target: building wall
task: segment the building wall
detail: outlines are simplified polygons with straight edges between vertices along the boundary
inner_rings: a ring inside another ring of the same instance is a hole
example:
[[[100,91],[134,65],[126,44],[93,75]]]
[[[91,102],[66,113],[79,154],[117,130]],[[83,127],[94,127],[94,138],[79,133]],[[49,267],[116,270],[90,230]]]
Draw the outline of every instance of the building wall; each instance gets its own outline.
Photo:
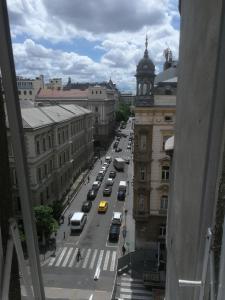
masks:
[[[56,200],[61,200],[70,187],[70,186],[83,169],[88,168],[93,156],[93,126],[92,113],[79,116],[75,116],[69,120],[56,123],[50,126],[45,126],[41,128],[24,128],[26,151],[27,149],[28,172],[33,205],[48,204]],[[15,169],[14,157],[10,137],[10,133],[8,132],[9,147],[10,151],[9,153],[11,173],[14,190],[14,198],[18,198]]]
[[[199,299],[199,288],[188,287],[178,288],[178,279],[200,280],[202,275],[204,251],[206,243],[205,237],[208,227],[214,228],[214,211],[217,198],[218,176],[220,165],[225,114],[225,103],[224,99],[225,91],[224,79],[225,75],[225,62],[224,58],[225,46],[225,25],[224,20],[225,8],[224,1],[220,0],[215,3],[207,0],[191,1],[181,1],[181,32],[179,60],[177,103],[177,114],[175,136],[175,145],[173,161],[173,178],[171,188],[171,197],[169,202],[168,221],[167,252],[168,253],[166,299],[173,300],[187,300],[191,299],[195,300]],[[207,293],[203,299],[210,299]],[[209,288],[208,280],[205,289]]]
[[[173,135],[175,120],[175,108],[172,100],[172,105],[170,106],[141,107],[135,108],[134,144],[134,209],[133,214],[136,221],[136,249],[152,247],[154,243],[165,240],[166,228],[167,206],[165,204],[161,208],[161,202],[167,202],[165,198],[168,194],[169,186],[169,178],[162,177],[162,167],[170,167],[170,160],[163,148],[166,139]],[[146,137],[147,146],[146,151],[141,151],[141,135],[146,133]],[[143,211],[139,210],[140,194],[143,194],[145,202]],[[145,167],[146,177],[144,180],[140,180],[141,167]],[[169,169],[165,172],[169,173]],[[162,201],[162,196],[164,197]]]
[[[20,100],[30,100],[34,101],[37,94],[40,88],[44,88],[44,79],[43,75],[39,75],[41,76],[34,78],[36,79],[29,79],[21,77],[17,77],[17,86]]]

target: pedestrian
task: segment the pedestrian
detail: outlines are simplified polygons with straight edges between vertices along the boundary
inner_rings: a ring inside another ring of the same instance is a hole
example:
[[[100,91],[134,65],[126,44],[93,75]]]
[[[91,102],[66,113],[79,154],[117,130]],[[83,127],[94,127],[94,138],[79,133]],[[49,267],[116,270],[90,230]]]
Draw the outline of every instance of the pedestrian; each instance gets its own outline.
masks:
[[[81,252],[79,248],[78,249],[77,256],[76,257],[78,263],[81,257]]]
[[[126,251],[126,249],[124,245],[122,247],[122,251],[123,257],[125,255]]]
[[[61,218],[61,224],[65,223],[64,222],[64,215],[62,215]]]
[[[102,161],[101,159],[101,163],[102,165]]]
[[[87,177],[88,181],[89,184],[90,179],[88,175],[88,179]]]
[[[64,230],[63,237],[65,241],[65,232]]]

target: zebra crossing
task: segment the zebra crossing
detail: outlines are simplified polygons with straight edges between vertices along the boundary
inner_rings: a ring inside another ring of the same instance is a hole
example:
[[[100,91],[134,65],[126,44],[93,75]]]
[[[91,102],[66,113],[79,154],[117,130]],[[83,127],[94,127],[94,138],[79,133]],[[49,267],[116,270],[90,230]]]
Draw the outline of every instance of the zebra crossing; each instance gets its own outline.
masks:
[[[43,262],[41,267],[48,266],[46,267],[65,268],[76,268],[87,269],[91,270],[96,268],[98,265],[102,271],[107,271],[114,272],[116,269],[117,255],[117,251],[100,249],[94,249],[90,248],[86,249],[80,249],[81,253],[81,259],[77,262],[77,256],[78,248],[70,247],[61,247],[55,257],[50,257],[50,259]]]
[[[134,300],[153,300],[153,295],[152,291],[146,289],[143,283],[143,280],[139,279],[135,279],[130,277],[121,277],[120,282],[116,283],[119,287],[118,296],[119,294],[119,299],[120,299],[127,300],[125,299]]]

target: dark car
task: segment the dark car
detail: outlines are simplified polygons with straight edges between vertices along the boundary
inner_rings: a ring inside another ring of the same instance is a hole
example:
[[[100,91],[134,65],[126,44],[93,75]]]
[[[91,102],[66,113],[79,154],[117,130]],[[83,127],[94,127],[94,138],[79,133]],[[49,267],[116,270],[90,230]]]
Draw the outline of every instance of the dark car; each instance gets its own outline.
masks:
[[[117,140],[115,143],[114,141],[113,147],[114,149],[118,147],[119,142]]]
[[[109,241],[118,241],[120,233],[120,226],[116,224],[112,224],[110,227],[109,234]]]
[[[104,177],[102,174],[98,174],[96,178],[96,181],[102,181]]]
[[[121,152],[123,150],[120,148],[116,148],[115,152]]]
[[[110,171],[109,176],[109,178],[115,178],[116,176],[116,171]]]
[[[125,198],[126,192],[124,191],[119,191],[117,195],[117,199],[120,200],[125,200]]]
[[[85,201],[82,206],[82,212],[89,212],[92,206],[92,202],[90,201]]]
[[[112,192],[112,187],[110,186],[106,186],[103,191],[103,196],[110,196]]]
[[[90,189],[87,194],[87,199],[90,200],[94,200],[97,194],[97,191],[96,190]]]
[[[130,163],[130,159],[128,158],[124,158],[126,164],[129,164]]]

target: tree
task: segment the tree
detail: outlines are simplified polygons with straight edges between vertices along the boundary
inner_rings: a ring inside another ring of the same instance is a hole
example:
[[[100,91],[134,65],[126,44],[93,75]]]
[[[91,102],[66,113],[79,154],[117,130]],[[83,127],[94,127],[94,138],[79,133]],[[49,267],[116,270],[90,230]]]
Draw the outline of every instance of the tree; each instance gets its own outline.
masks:
[[[50,207],[46,205],[35,206],[34,208],[36,223],[38,236],[42,238],[42,243],[43,245],[47,244],[45,242],[46,238],[49,238],[51,234],[57,230],[58,226],[58,224],[56,220],[54,219],[53,214],[53,209]]]
[[[52,214],[54,219],[56,219],[58,221],[61,215],[63,208],[63,206],[62,201],[58,200],[59,201],[55,201],[50,205],[49,205],[52,209],[53,210]]]
[[[116,121],[119,122],[123,121],[127,122],[128,119],[131,114],[130,111],[130,106],[128,104],[124,103],[120,103],[117,111],[116,112]]]

